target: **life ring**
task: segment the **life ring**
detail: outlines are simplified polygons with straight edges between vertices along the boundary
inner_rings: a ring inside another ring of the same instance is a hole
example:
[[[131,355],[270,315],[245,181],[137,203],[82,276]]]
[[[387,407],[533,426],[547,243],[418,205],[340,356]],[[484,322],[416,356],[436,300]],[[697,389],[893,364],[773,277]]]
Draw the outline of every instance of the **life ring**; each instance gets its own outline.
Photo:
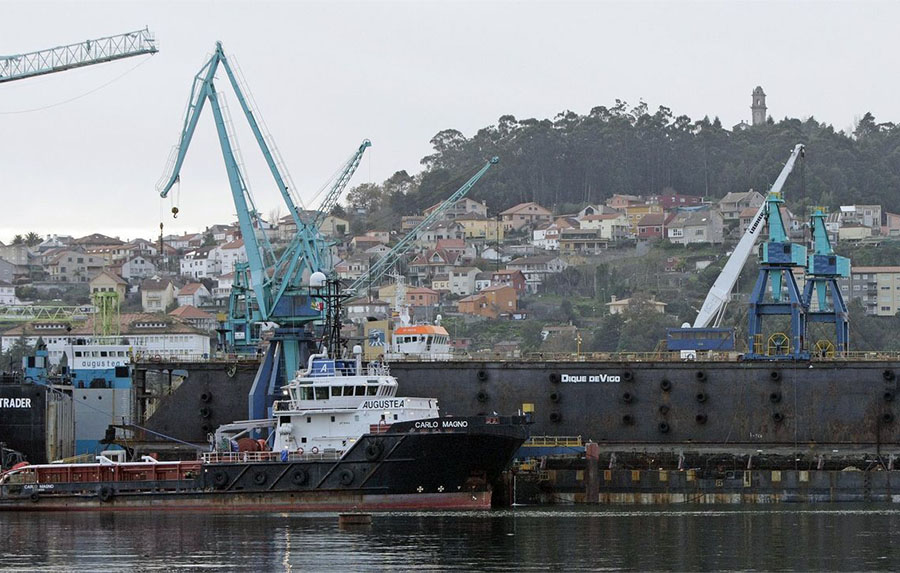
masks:
[[[111,500],[113,496],[113,491],[109,486],[103,486],[98,489],[97,495],[101,502],[107,502]]]
[[[224,471],[221,470],[214,473],[213,478],[213,482],[215,486],[219,487],[223,487],[228,484],[229,479],[228,474]]]
[[[267,474],[263,471],[259,471],[254,474],[253,479],[255,484],[260,486],[265,484],[267,480]]]
[[[345,469],[341,471],[339,478],[341,484],[345,486],[352,484],[355,477],[353,471],[349,469]]]
[[[672,389],[672,385],[671,381],[667,379],[663,379],[660,383],[660,387],[664,392],[668,392]]]
[[[319,449],[317,446],[313,446],[311,449],[311,453],[314,454],[314,455],[319,453]]]
[[[36,503],[40,500],[40,495],[39,493],[35,491],[30,494],[29,498],[31,502]]]
[[[292,475],[291,480],[293,484],[299,486],[303,485],[307,482],[308,478],[307,472],[303,469],[297,469]]]
[[[368,461],[374,461],[380,458],[383,452],[383,447],[381,443],[377,442],[370,442],[365,449],[365,456]]]
[[[297,453],[297,454],[302,456],[304,452],[304,450],[302,447],[298,447],[296,451]]]

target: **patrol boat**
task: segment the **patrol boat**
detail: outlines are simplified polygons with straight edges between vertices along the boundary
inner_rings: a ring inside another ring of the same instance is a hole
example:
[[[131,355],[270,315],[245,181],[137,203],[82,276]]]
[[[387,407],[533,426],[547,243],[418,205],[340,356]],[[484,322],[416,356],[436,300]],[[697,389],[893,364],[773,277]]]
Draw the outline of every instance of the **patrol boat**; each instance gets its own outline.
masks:
[[[214,433],[212,449],[193,461],[161,462],[145,455],[139,462],[125,462],[121,453],[97,456],[97,463],[24,465],[0,474],[0,510],[96,510],[195,509],[255,511],[310,511],[456,509],[490,508],[493,486],[528,436],[529,415],[440,416],[435,398],[397,397],[397,382],[384,362],[362,364],[362,349],[357,345],[351,359],[331,358],[326,350],[309,357],[307,367],[283,388],[283,398],[274,402],[270,419],[241,421],[222,426]]]

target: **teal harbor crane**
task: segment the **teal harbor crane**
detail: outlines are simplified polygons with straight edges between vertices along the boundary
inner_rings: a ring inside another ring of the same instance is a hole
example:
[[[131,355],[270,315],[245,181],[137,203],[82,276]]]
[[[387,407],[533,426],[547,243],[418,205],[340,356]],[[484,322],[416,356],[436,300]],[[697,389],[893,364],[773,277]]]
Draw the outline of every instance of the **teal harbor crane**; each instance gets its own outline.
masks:
[[[248,261],[236,267],[235,285],[230,298],[230,315],[226,325],[226,336],[234,347],[255,350],[259,337],[260,324],[271,323],[277,325],[250,392],[249,409],[251,418],[264,417],[271,406],[276,389],[299,368],[314,347],[313,335],[304,327],[323,318],[322,302],[310,294],[309,277],[317,272],[331,273],[329,245],[318,230],[324,215],[321,210],[311,216],[305,216],[292,198],[280,157],[262,130],[241,88],[238,80],[224,52],[221,42],[217,42],[215,52],[195,76],[180,138],[158,188],[161,197],[165,197],[180,179],[180,172],[202,111],[208,102],[212,111]],[[298,230],[287,248],[279,256],[264,233],[256,233],[262,218],[254,203],[239,162],[230,123],[215,84],[216,73],[221,65],[225,72],[278,189]],[[333,205],[358,166],[364,151],[372,144],[366,139],[340,172],[323,203],[323,208]]]
[[[781,192],[769,191],[765,204],[765,215],[769,236],[767,241],[760,245],[760,267],[759,274],[750,298],[749,309],[748,343],[749,351],[743,358],[750,360],[809,359],[809,353],[805,346],[806,321],[803,300],[793,273],[793,269],[806,266],[806,246],[793,243],[788,238],[780,212],[780,205],[784,203]],[[790,337],[783,333],[775,333],[766,337],[763,331],[763,319],[768,316],[790,316]],[[799,155],[802,159],[804,146],[799,143],[792,153],[792,160]]]
[[[53,73],[145,54],[154,54],[158,51],[154,38],[147,28],[145,29],[38,51],[7,56],[0,56],[0,83]]]
[[[806,270],[806,282],[803,295],[803,303],[808,321],[812,322],[834,324],[835,331],[834,342],[826,339],[816,341],[815,350],[819,355],[831,356],[849,351],[849,313],[837,282],[839,278],[846,278],[850,276],[851,265],[849,258],[836,255],[831,245],[825,225],[826,213],[824,207],[815,207],[810,219],[814,251],[808,258]]]

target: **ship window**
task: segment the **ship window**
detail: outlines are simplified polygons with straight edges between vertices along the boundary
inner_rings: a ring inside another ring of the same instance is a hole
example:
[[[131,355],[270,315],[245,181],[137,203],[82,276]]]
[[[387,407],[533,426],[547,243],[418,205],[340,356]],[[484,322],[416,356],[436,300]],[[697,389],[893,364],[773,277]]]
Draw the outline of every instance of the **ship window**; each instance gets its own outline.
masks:
[[[311,423],[311,417],[308,416],[307,419],[307,423]],[[305,442],[305,437],[304,440]]]
[[[393,418],[396,422],[398,420],[398,416],[399,415],[395,414],[394,413]]]
[[[372,396],[376,396],[378,387],[376,386],[370,386],[368,387],[367,388],[367,395]]]
[[[335,416],[331,416],[330,418],[331,422],[335,422]]]
[[[326,400],[329,398],[329,394],[328,387],[314,387],[315,395],[315,400]]]
[[[100,356],[103,357],[107,357],[108,354],[107,351],[100,351]]]
[[[303,387],[299,390],[301,390],[301,399],[304,400],[310,400],[313,398],[312,387]]]
[[[75,351],[75,355],[76,357],[80,357],[82,356],[82,352],[80,351]]]
[[[343,387],[341,386],[335,386],[337,387],[332,387],[332,396],[342,396],[343,394]]]
[[[364,396],[365,394],[365,386],[356,386],[355,389],[355,395],[358,396]]]
[[[307,443],[307,439],[306,437],[302,437],[301,439],[301,443]]]

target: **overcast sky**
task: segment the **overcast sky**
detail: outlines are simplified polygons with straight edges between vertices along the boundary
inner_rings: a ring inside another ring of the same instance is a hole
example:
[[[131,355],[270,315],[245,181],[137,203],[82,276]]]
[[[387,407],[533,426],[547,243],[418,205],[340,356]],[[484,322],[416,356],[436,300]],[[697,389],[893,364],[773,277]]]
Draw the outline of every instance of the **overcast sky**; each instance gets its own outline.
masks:
[[[456,128],[468,136],[504,116],[547,118],[567,109],[583,115],[596,105],[613,105],[616,97],[635,105],[641,98],[653,109],[663,104],[694,119],[718,115],[727,127],[750,118],[750,92],[758,84],[767,92],[770,116],[813,117],[847,131],[866,110],[880,121],[899,121],[896,60],[900,2],[878,2],[249,2],[50,2],[4,1],[0,55],[23,53],[149,27],[157,39],[160,53],[0,85],[0,241],[9,242],[15,233],[104,234],[125,238],[156,238],[162,220],[167,233],[195,232],[211,224],[231,222],[235,213],[209,108],[204,111],[184,166],[176,203],[182,213],[173,220],[170,200],[161,200],[155,189],[182,124],[192,80],[220,39],[229,57],[236,60],[305,201],[312,197],[366,137],[374,142],[351,184],[382,181],[396,171],[419,172],[419,160],[430,152],[429,140],[441,129]],[[229,99],[255,199],[266,215],[279,205],[277,193],[233,96]],[[231,95],[223,74],[216,86]]]

